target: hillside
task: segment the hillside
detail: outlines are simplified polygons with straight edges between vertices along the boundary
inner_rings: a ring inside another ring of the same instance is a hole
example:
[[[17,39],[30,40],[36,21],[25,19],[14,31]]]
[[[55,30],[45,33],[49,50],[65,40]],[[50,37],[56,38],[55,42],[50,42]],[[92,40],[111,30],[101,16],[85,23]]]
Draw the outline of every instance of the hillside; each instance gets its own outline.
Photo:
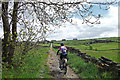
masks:
[[[94,57],[99,58],[102,56],[106,57],[116,62],[119,62],[120,64],[120,61],[118,57],[119,56],[118,52],[120,51],[119,46],[120,42],[119,44],[119,37],[110,37],[108,38],[103,38],[93,39],[79,40],[74,40],[62,41],[56,41],[54,42],[54,46],[60,46],[60,43],[62,42],[66,45],[64,46],[74,47],[78,49],[80,49],[80,51],[85,53]]]

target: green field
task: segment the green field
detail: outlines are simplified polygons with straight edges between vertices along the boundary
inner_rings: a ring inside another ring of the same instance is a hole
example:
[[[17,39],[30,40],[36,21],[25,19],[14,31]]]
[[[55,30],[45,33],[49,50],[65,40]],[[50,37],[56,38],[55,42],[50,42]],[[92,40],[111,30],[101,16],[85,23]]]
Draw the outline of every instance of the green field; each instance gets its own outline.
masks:
[[[47,61],[48,53],[45,52],[48,52],[49,48],[37,47],[39,48],[35,48],[31,50],[27,53],[26,54],[24,60],[23,60],[21,65],[19,60],[21,59],[20,54],[17,53],[13,59],[14,67],[12,65],[11,68],[7,68],[5,64],[1,67],[3,67],[2,72],[2,78],[51,78],[51,76],[49,74],[50,70],[49,72],[49,66],[47,65]]]
[[[74,47],[78,49],[80,49],[80,51],[92,56],[93,57],[100,58],[102,56],[106,57],[116,62],[120,63],[120,59],[117,57],[120,57],[120,55],[118,54],[120,51],[119,47],[120,43],[118,43],[118,37],[113,37],[109,38],[100,38],[95,40],[105,39],[109,40],[113,40],[116,42],[103,43],[99,43],[87,44],[83,44],[81,43],[85,43],[93,40],[89,39],[85,40],[75,40],[63,41],[58,41],[54,42],[54,46],[60,46],[59,42],[60,43],[62,42],[66,45],[64,46],[73,47]]]

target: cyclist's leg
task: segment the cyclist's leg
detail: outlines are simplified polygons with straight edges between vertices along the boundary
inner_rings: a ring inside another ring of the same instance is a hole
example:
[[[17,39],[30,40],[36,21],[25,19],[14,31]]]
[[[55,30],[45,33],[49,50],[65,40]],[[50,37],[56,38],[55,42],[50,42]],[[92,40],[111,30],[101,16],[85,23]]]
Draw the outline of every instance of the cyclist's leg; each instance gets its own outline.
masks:
[[[62,58],[63,58],[62,54],[60,54],[60,67],[61,69],[62,62]]]
[[[67,53],[65,56],[66,59],[68,59]]]

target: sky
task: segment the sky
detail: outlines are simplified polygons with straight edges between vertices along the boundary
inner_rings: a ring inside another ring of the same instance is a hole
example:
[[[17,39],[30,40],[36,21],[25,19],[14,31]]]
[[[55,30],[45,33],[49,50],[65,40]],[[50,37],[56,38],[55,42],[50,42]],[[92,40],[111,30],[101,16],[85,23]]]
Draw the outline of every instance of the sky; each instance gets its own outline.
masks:
[[[83,39],[91,39],[96,38],[111,37],[118,37],[118,6],[112,6],[114,5],[110,6],[110,9],[106,11],[105,10],[101,10],[101,12],[99,9],[95,8],[94,9],[95,12],[93,13],[99,13],[104,17],[100,18],[100,20],[101,24],[93,25],[95,26],[91,27],[85,24],[82,24],[82,20],[78,17],[73,18],[73,19],[76,24],[77,25],[73,25],[67,22],[64,24],[66,27],[61,26],[61,27],[55,30],[54,33],[53,33],[47,37],[47,40],[63,40],[61,39],[72,40],[74,38],[76,38],[80,40]]]
[[[104,17],[100,18],[100,20],[101,24],[93,25],[95,26],[91,27],[85,24],[82,24],[82,22],[81,18],[78,17],[74,17],[72,18],[75,24],[76,25],[71,24],[68,22],[64,23],[64,25],[59,28],[56,28],[54,32],[49,34],[46,38],[48,40],[60,40],[64,39],[71,40],[74,38],[81,39],[91,39],[96,38],[111,37],[118,37],[118,6],[112,5],[111,5],[109,10],[105,11],[106,10],[100,10],[96,7],[95,6],[94,11],[95,15],[97,12],[97,14],[99,13]],[[0,37],[3,37],[3,29],[4,28],[0,27]],[[90,1],[92,0],[88,0]],[[94,0],[96,1],[98,0]]]

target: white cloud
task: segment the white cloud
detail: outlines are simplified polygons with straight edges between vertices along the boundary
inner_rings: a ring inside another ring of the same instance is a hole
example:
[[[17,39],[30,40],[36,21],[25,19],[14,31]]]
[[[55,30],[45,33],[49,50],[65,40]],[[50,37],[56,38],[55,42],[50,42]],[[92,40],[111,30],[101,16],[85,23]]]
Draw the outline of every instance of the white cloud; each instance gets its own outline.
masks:
[[[55,40],[67,39],[71,39],[75,38],[82,39],[94,38],[105,37],[117,37],[118,35],[118,7],[114,6],[110,6],[110,9],[108,10],[108,14],[103,17],[100,19],[101,23],[102,24],[96,25],[94,25],[94,27],[87,26],[86,24],[82,24],[82,20],[81,20],[77,18],[73,18],[74,22],[75,23],[78,25],[71,25],[71,24],[67,22],[66,24],[65,22],[66,27],[62,27],[59,29],[55,30],[56,33],[50,35],[47,39],[52,40],[56,39]]]

